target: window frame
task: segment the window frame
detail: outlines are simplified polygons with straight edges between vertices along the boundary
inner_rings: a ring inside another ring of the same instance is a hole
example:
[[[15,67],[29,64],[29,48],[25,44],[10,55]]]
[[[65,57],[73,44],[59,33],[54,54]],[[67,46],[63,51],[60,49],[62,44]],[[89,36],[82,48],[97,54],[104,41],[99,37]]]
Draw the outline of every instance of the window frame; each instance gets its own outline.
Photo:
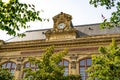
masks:
[[[69,61],[65,59],[62,59],[60,66],[61,65],[62,65],[66,68],[68,68],[67,76],[68,74],[69,76]],[[68,63],[68,65],[66,66],[64,65],[64,61],[67,61]],[[63,72],[65,73],[65,71]],[[66,76],[67,75],[65,75],[65,76]]]
[[[89,58],[84,58],[79,60],[79,73],[82,78],[80,71],[80,68],[85,68],[86,71],[88,67],[89,68],[92,64],[92,58],[88,57]],[[85,79],[83,80],[86,80],[88,77],[87,73],[88,74],[85,70],[85,77],[84,75]],[[91,65],[88,65],[87,60],[90,59],[91,61]],[[80,65],[80,61],[81,61],[84,60],[84,65]]]
[[[34,64],[32,64],[28,61],[24,62],[24,64],[23,69],[28,68],[30,68],[34,71],[37,71],[38,67],[37,64],[34,65],[35,67],[30,66]],[[22,78],[26,77],[25,76],[25,72],[23,70],[22,74]],[[29,63],[29,66],[27,68],[26,66],[27,63]]]
[[[3,63],[2,62],[1,68],[6,68],[13,74],[15,73],[15,70],[17,66],[15,62],[11,61],[7,61]],[[10,66],[8,68],[8,64],[10,63]],[[3,66],[4,64],[4,67]]]
[[[24,68],[31,68],[33,70],[34,68],[35,72],[38,68],[37,64],[32,64],[28,61],[24,63]],[[26,64],[29,63],[29,67],[26,67]],[[35,66],[32,66],[33,65]]]

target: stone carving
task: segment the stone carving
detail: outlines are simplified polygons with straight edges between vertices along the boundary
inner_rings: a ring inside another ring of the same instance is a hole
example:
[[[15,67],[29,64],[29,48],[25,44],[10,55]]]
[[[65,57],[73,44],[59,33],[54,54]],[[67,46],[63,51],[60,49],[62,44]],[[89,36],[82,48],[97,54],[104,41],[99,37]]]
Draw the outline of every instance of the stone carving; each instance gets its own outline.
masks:
[[[24,58],[22,57],[18,57],[17,60],[18,62],[22,62]]]
[[[54,31],[58,31],[58,24],[63,23],[66,25],[64,29],[65,30],[67,30],[71,28],[71,27],[70,23],[71,25],[72,16],[68,14],[61,12],[61,13],[53,17],[54,24],[53,27]]]
[[[16,69],[16,71],[20,71],[21,69],[21,64],[19,64],[21,63],[17,64]]]
[[[71,63],[71,69],[76,69],[76,63],[77,62],[73,61]]]
[[[21,69],[21,64],[22,66],[21,62],[25,59],[22,57],[18,57],[17,60],[18,62],[16,67],[16,71],[20,71]]]
[[[74,28],[73,27],[71,20],[72,20],[72,16],[68,14],[61,12],[61,13],[53,17],[54,25],[53,24],[53,29],[49,30],[45,33],[46,37],[46,41],[50,41],[51,39],[51,41],[62,40],[75,39],[77,35],[76,29]]]
[[[71,63],[71,69],[76,69],[76,64],[78,56],[74,54],[72,54],[70,55]]]

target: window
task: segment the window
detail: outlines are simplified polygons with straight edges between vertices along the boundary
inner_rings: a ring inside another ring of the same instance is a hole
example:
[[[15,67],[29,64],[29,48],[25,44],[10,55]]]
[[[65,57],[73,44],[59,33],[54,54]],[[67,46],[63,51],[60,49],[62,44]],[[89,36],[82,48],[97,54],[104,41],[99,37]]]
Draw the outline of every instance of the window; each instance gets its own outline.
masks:
[[[16,64],[13,62],[7,62],[3,64],[2,63],[2,68],[8,68],[9,72],[10,71],[13,75],[16,67]]]
[[[79,71],[82,78],[82,80],[86,80],[88,78],[88,74],[86,72],[87,68],[91,66],[92,62],[93,61],[89,58],[87,59],[80,60],[79,65],[80,63]]]
[[[64,74],[65,76],[68,75],[69,71],[69,61],[65,60],[63,60],[58,64],[60,65],[64,65],[65,66],[65,70]]]
[[[24,64],[24,68],[31,68],[33,70],[37,70],[38,68],[38,66],[34,64],[29,63],[31,62],[27,62]]]
[[[26,62],[24,65],[24,68],[30,68],[34,71],[38,70],[38,66],[35,64],[31,64],[30,62]],[[23,72],[23,76],[24,78],[26,73],[24,72]]]

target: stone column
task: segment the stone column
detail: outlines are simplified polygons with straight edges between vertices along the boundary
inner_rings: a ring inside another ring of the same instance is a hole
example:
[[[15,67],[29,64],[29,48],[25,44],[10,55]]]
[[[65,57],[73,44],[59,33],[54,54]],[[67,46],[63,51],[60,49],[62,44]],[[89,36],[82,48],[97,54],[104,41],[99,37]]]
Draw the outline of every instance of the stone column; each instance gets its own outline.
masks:
[[[71,74],[76,75],[77,73],[76,74],[77,70],[76,66],[77,58],[78,58],[76,54],[72,54],[70,55],[71,63],[71,70],[70,68],[71,72],[70,70]]]
[[[21,80],[22,76],[21,78],[22,74],[22,71],[21,70],[23,58],[22,57],[18,57],[17,60],[16,68],[15,75],[15,80]]]

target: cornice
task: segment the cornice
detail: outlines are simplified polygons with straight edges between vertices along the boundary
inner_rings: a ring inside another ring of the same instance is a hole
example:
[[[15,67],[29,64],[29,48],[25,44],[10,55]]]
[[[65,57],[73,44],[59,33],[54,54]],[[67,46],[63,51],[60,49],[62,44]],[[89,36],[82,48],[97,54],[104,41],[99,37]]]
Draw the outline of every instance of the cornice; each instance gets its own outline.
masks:
[[[116,38],[114,39],[118,42],[116,43],[120,43],[120,34],[111,34],[107,35],[103,35],[95,36],[82,37],[70,40],[57,41],[53,41],[39,40],[24,41],[18,42],[11,42],[3,43],[5,44],[0,47],[0,52],[15,51],[27,50],[44,49],[46,47],[53,45],[57,48],[61,48],[66,47],[66,48],[73,47],[92,46],[105,45],[110,43],[112,38]]]

